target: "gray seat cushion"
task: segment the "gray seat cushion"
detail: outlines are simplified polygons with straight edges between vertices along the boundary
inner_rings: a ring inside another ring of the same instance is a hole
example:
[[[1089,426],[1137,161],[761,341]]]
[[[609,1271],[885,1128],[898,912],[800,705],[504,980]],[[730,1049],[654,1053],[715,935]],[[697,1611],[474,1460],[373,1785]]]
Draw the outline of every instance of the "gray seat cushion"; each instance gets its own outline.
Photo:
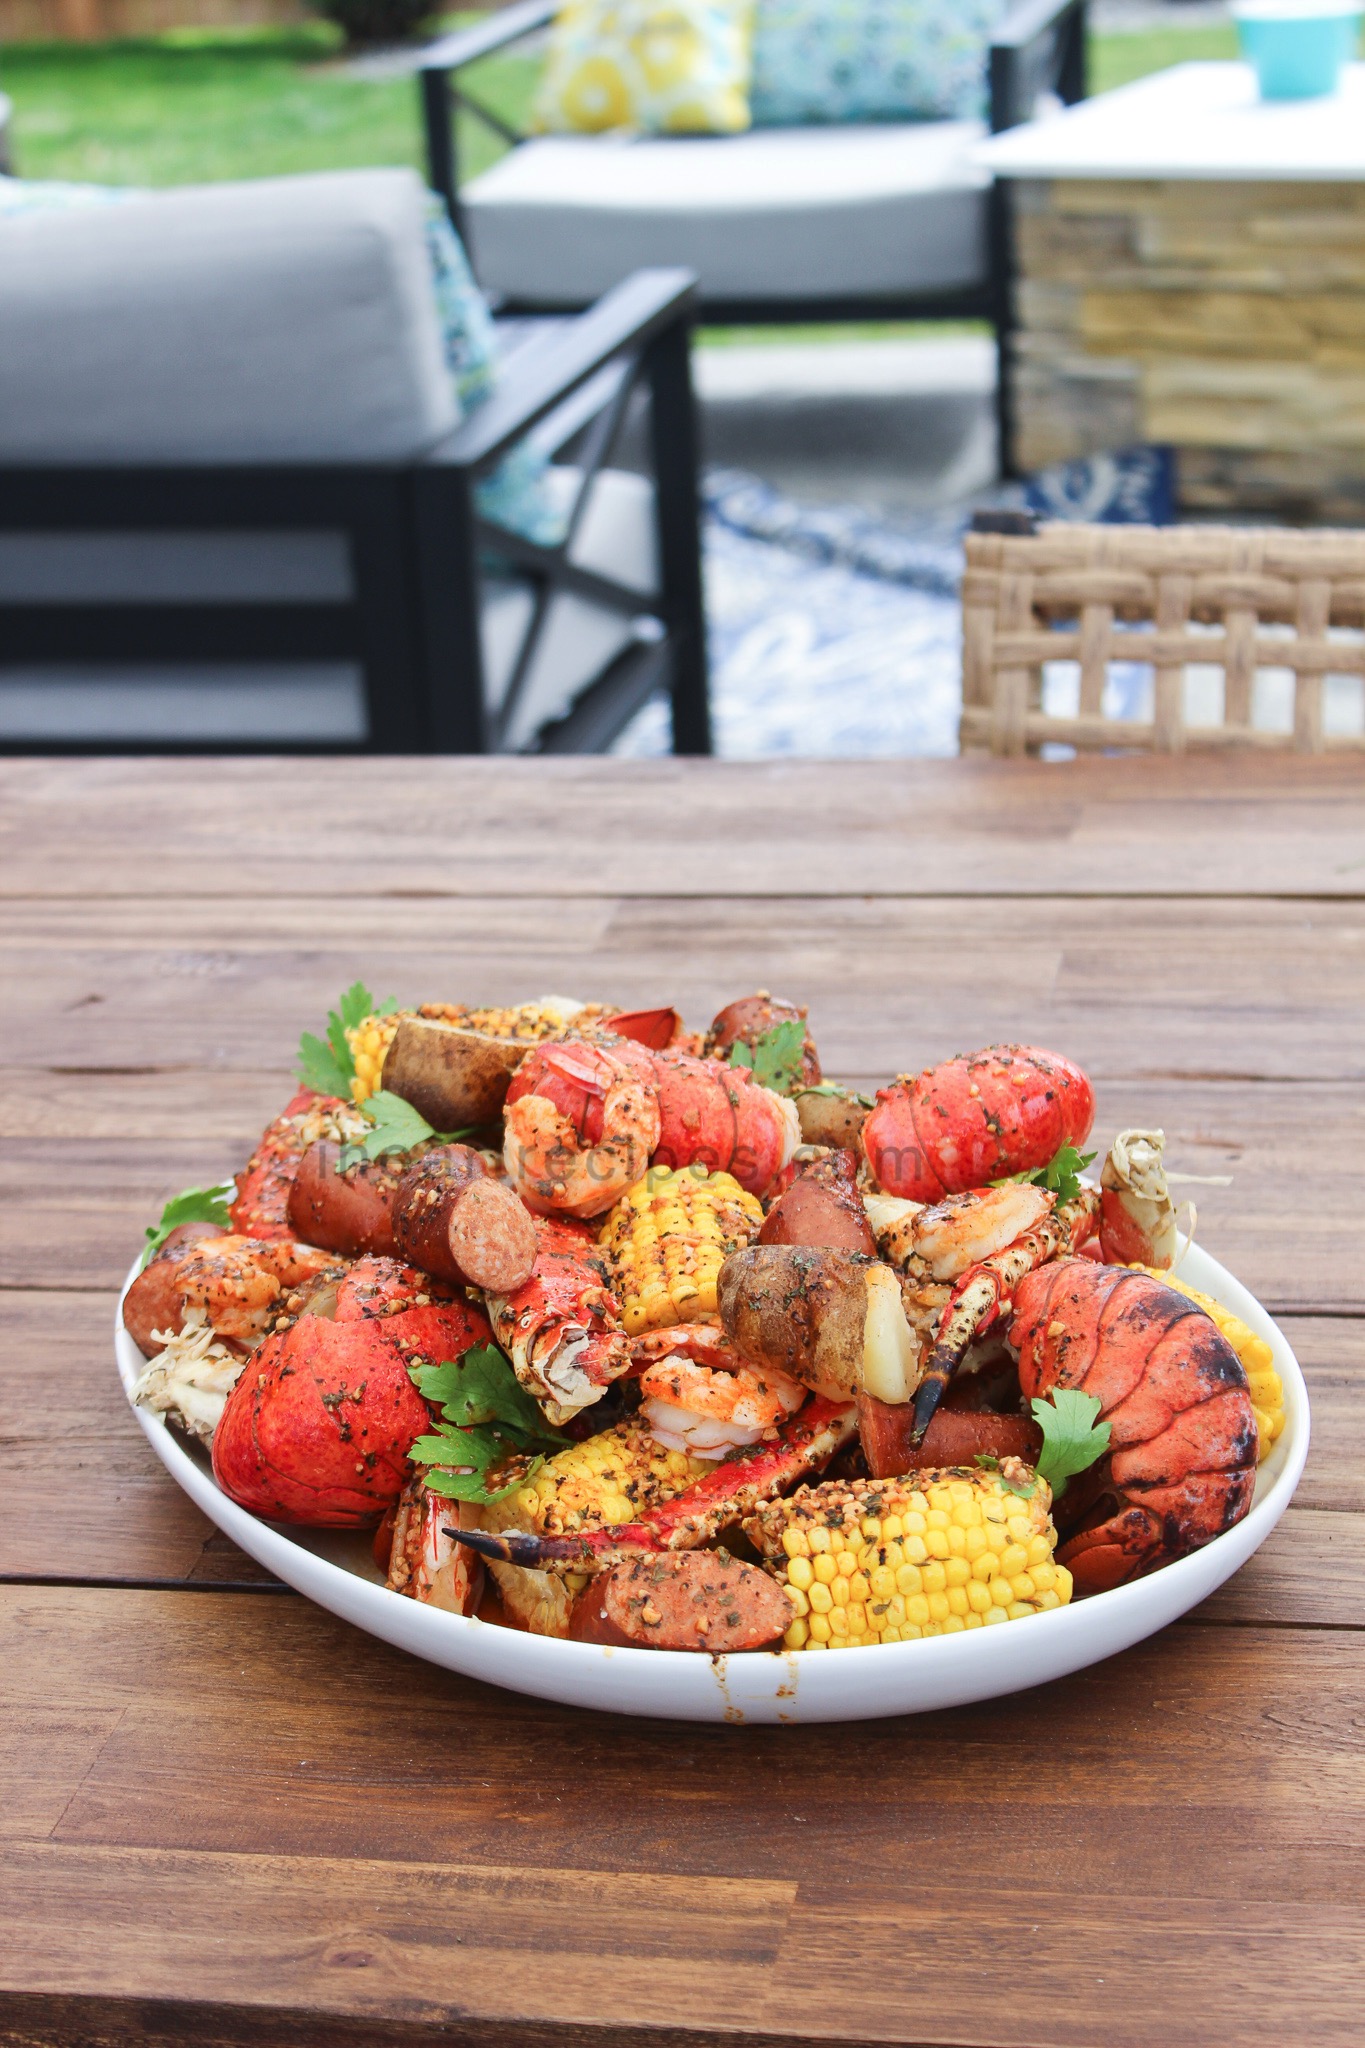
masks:
[[[983,283],[987,277],[986,174],[969,160],[984,131],[974,121],[755,131],[733,137],[545,137],[519,146],[466,189],[466,203],[475,263],[484,287],[521,300],[554,306],[586,304],[638,267],[674,263],[695,270],[709,299],[800,300],[945,292]]]
[[[0,462],[58,464],[381,460],[407,458],[430,447],[458,422],[426,250],[424,188],[411,170],[383,169],[186,188],[131,197],[118,205],[0,220]]]

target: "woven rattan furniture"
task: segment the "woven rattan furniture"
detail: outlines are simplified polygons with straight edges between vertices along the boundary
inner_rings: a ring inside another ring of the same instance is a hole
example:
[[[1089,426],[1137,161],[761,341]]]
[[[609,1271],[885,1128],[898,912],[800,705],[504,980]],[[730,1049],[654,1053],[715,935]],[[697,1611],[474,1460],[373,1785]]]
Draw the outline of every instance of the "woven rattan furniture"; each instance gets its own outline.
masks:
[[[1131,748],[1177,753],[1194,746],[1291,746],[1306,752],[1365,747],[1365,734],[1325,729],[1324,702],[1329,677],[1365,677],[1365,533],[1193,528],[1050,525],[1031,535],[975,533],[966,538],[961,744],[1009,756],[1055,741],[1085,750]],[[1140,663],[1153,672],[1145,715],[1106,713],[1106,685],[1113,662]],[[1292,730],[1255,722],[1257,672],[1288,671],[1294,676]],[[1068,662],[1079,665],[1079,704],[1060,714],[1045,702],[1044,666]],[[1222,671],[1221,718],[1191,722],[1189,678],[1194,673],[1207,682],[1210,669]]]

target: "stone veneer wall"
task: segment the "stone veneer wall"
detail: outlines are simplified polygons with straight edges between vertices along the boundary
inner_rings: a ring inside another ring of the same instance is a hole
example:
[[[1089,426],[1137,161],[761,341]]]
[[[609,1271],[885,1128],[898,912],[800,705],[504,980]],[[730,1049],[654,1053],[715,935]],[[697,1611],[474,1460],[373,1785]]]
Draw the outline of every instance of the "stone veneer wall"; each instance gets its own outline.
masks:
[[[1355,524],[1365,522],[1365,184],[1021,180],[1013,184],[1018,272],[1014,378],[1019,460],[1026,469],[1139,442],[1171,442],[1177,449],[1183,508]]]

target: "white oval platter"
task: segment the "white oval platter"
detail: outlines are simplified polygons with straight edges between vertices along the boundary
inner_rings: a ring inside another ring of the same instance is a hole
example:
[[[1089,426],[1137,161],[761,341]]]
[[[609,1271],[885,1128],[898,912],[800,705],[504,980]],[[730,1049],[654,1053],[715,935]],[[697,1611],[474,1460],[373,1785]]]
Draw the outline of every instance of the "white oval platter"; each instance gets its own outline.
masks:
[[[1238,1570],[1270,1534],[1291,1500],[1307,1458],[1310,1418],[1304,1376],[1286,1339],[1251,1293],[1197,1245],[1182,1259],[1180,1277],[1222,1302],[1271,1344],[1286,1395],[1286,1427],[1258,1474],[1252,1509],[1242,1521],[1203,1549],[1133,1584],[1026,1620],[960,1634],[833,1653],[760,1652],[727,1657],[608,1648],[541,1637],[427,1607],[387,1590],[371,1561],[369,1535],[296,1529],[264,1521],[236,1505],[217,1487],[208,1463],[157,1415],[134,1408],[145,1435],[173,1478],[218,1527],[258,1562],[308,1598],[364,1631],[429,1662],[520,1692],[575,1706],[656,1718],[741,1723],[805,1723],[862,1719],[941,1709],[1013,1693],[1090,1666],[1145,1639],[1201,1602]],[[145,1362],[122,1326],[120,1310],[115,1342],[120,1378],[128,1394]]]

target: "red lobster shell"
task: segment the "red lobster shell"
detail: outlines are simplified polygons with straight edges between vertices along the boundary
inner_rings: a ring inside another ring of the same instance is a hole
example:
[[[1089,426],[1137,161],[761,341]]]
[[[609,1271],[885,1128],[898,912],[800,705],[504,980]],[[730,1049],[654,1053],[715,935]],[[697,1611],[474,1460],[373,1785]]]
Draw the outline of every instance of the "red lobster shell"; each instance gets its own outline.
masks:
[[[1076,1259],[1036,1269],[1016,1286],[1009,1342],[1018,1353],[1020,1385],[1026,1400],[1068,1387],[1096,1396],[1111,1427],[1110,1450],[1094,1467],[1071,1480],[1055,1514],[1066,1538],[1056,1557],[1074,1573],[1078,1593],[1109,1590],[1201,1547],[1243,1518],[1251,1503],[1257,1462],[1257,1435],[1244,1368],[1209,1316],[1180,1294],[1148,1275]]]
[[[306,1087],[299,1090],[281,1113],[268,1125],[245,1168],[236,1178],[236,1196],[229,1210],[232,1231],[241,1235],[267,1239],[294,1237],[288,1218],[289,1195],[300,1162],[312,1139],[301,1136],[300,1121],[309,1110],[327,1111],[345,1106],[340,1100]]]
[[[948,1195],[980,1188],[995,1180],[1045,1167],[1063,1146],[1082,1146],[1095,1120],[1093,1090],[1085,1072],[1063,1056],[1031,1046],[1001,1045],[952,1059],[880,1091],[862,1132],[865,1154],[879,1189],[889,1194],[933,1205]]]
[[[726,1171],[756,1195],[768,1188],[799,1142],[799,1121],[791,1103],[756,1082],[745,1069],[675,1051],[656,1052],[630,1039],[603,1037],[594,1041],[570,1040],[534,1047],[518,1069],[506,1098],[509,1112],[527,1096],[542,1097],[570,1122],[583,1155],[600,1151],[602,1164],[591,1176],[599,1186],[587,1201],[558,1200],[553,1177],[521,1157],[514,1141],[507,1154],[509,1171],[525,1202],[539,1213],[602,1214],[643,1168],[625,1167],[626,1141],[606,1126],[604,1107],[609,1091],[627,1074],[637,1085],[650,1132],[648,1162],[676,1169],[699,1162],[712,1172]],[[561,1164],[569,1169],[575,1162],[566,1156]]]
[[[270,1336],[258,1347],[232,1392],[213,1440],[213,1468],[220,1487],[242,1506],[276,1520],[322,1527],[365,1526],[398,1500],[408,1476],[408,1450],[429,1425],[430,1413],[409,1376],[409,1365],[454,1359],[491,1335],[484,1315],[417,1271],[386,1258],[368,1257],[359,1261],[336,1286],[334,1317],[308,1310],[286,1331]]]

